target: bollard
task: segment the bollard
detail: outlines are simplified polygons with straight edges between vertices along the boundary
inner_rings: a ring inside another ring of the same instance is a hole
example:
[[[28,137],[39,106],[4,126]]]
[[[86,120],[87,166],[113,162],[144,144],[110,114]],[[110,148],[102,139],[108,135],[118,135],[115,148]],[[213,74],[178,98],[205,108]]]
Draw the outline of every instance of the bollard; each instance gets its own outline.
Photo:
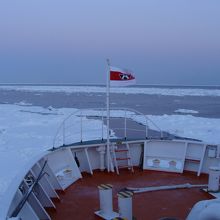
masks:
[[[118,213],[113,212],[113,208],[112,193],[112,185],[108,184],[102,184],[98,186],[99,191],[100,207],[100,211],[95,212],[95,214],[104,219],[110,220],[116,217],[118,217]]]
[[[122,218],[124,218],[128,220],[132,220],[133,219],[132,206],[132,200],[133,192],[129,191],[120,191],[118,194],[118,200],[119,216]]]
[[[210,170],[209,174],[208,187],[208,191],[210,191],[214,192],[219,191],[219,183],[220,171],[220,167],[210,167],[209,170]]]

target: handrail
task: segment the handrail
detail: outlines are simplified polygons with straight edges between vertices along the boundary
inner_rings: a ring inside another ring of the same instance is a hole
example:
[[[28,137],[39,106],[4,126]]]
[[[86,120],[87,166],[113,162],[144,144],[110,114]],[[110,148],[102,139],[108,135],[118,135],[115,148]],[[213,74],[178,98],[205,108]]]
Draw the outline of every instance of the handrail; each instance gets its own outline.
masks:
[[[133,112],[138,114],[138,115],[142,115],[143,116],[155,126],[155,128],[156,128],[161,132],[163,131],[158,127],[160,126],[155,125],[157,124],[152,121],[154,120],[152,120],[148,117],[139,111],[136,110],[131,108],[119,108],[114,107],[109,110],[120,110]],[[102,110],[106,111],[106,109],[102,108],[96,108],[98,109],[94,108],[96,109],[82,109],[85,110]],[[119,118],[125,118],[121,116],[122,117],[116,116]],[[100,117],[102,116],[97,116],[97,115],[94,117]],[[117,117],[113,117],[111,118],[115,118]],[[140,122],[140,123],[144,125],[144,124]],[[133,115],[136,116],[137,116],[137,115]],[[130,119],[132,118],[127,118]]]
[[[101,122],[102,122],[100,129],[101,133],[101,139],[103,139],[104,134],[103,129],[104,131],[104,120],[106,117],[106,109],[102,108],[95,108],[91,109],[79,109],[75,111],[66,117],[60,125],[57,130],[54,137],[53,142],[53,148],[55,148],[56,146],[56,142],[58,141],[62,141],[62,144],[58,146],[57,147],[60,147],[61,145],[65,145],[65,139],[69,137],[71,135],[67,135],[67,130],[72,128],[74,126],[72,125],[67,125],[67,123],[73,116],[75,117],[79,117],[80,123],[79,128],[80,126],[80,131],[74,131],[75,134],[79,134],[82,143],[83,139],[83,133],[85,128],[83,126],[83,117],[94,117],[101,118]],[[125,139],[127,135],[127,131],[132,130],[132,129],[127,127],[127,119],[129,119],[139,123],[145,126],[145,138],[149,138],[148,131],[149,127],[148,124],[151,123],[160,133],[160,137],[163,138],[163,131],[150,119],[147,116],[140,112],[134,109],[130,108],[112,108],[111,107],[110,112],[115,111],[122,111],[122,113],[118,116],[111,116],[110,119],[124,118],[124,127],[119,129],[123,130],[124,128],[124,133]],[[135,120],[138,116],[142,116],[144,120]],[[116,130],[120,128],[112,128]],[[88,132],[88,129],[85,131]]]

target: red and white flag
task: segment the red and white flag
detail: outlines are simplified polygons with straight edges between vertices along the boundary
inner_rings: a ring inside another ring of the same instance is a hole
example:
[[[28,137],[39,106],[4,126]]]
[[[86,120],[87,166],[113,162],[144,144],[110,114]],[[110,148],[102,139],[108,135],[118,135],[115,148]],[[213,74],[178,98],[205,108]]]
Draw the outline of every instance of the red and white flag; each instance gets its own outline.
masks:
[[[135,78],[130,71],[125,70],[113,67],[110,67],[110,86],[127,86],[136,84],[136,82]]]

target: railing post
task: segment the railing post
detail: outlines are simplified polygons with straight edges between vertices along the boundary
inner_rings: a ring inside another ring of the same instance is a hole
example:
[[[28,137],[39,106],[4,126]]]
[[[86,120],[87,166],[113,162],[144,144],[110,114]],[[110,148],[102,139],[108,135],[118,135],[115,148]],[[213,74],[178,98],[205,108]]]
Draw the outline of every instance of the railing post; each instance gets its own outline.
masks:
[[[145,118],[146,120],[146,133],[145,136],[146,134],[146,139],[148,139],[148,122],[147,118]]]
[[[68,121],[72,115],[79,115],[80,113],[80,121],[77,121],[81,124],[78,126],[78,130],[81,129],[78,132],[79,139],[77,140],[83,142],[83,128],[84,130],[83,124],[83,109],[80,109],[73,113],[63,120],[57,131],[53,141],[53,149],[56,148],[56,144],[62,145],[64,145],[70,142],[69,137],[67,130],[68,132],[69,127],[67,123],[67,119]],[[144,132],[145,134],[145,138],[150,140],[151,136],[150,127],[149,125],[150,123],[160,132],[158,138],[164,139],[168,138],[166,132],[162,131],[152,120],[145,115],[139,112],[132,109],[122,109],[124,110],[124,138],[126,141],[128,135],[130,135],[126,133],[129,131],[127,127],[127,115],[130,117],[129,113],[126,112],[133,111],[134,115],[132,114],[131,113],[131,117],[138,116],[136,115],[140,116],[145,117],[146,124],[145,125],[145,131],[142,130],[144,136]],[[103,110],[101,115],[99,113],[99,119],[101,116],[102,123],[103,124],[99,127],[103,130],[101,130],[101,136],[99,133],[99,140],[101,137],[102,141],[104,141],[105,135],[104,131],[105,127],[106,114],[104,110]],[[87,116],[84,112],[84,116]],[[120,127],[120,129],[123,129],[123,128]],[[135,121],[133,118],[131,119]],[[123,116],[122,119],[123,121]]]
[[[102,111],[102,142],[103,140],[103,136],[104,130],[103,132],[104,127],[104,123],[103,110]]]
[[[81,144],[82,142],[82,137],[83,139],[82,134],[82,129],[83,131],[82,124],[82,111],[81,109],[80,116],[80,132]]]
[[[126,141],[127,137],[127,119],[126,121],[127,118],[127,114],[125,109],[125,117],[124,121],[125,119],[124,124],[125,128],[124,133],[124,138]]]
[[[63,147],[65,144],[65,120],[63,123]]]

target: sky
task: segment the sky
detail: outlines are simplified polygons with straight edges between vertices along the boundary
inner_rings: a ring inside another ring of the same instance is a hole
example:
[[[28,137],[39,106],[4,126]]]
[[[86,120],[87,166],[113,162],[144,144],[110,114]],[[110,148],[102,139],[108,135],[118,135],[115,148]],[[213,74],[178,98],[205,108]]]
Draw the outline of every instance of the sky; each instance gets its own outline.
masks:
[[[1,0],[0,5],[0,83],[70,83],[74,84],[83,83],[104,84],[106,80],[107,68],[106,58],[110,59],[111,65],[129,69],[133,71],[139,84],[163,84],[186,85],[220,85],[220,0],[140,0],[136,1],[126,0],[38,0]]]

